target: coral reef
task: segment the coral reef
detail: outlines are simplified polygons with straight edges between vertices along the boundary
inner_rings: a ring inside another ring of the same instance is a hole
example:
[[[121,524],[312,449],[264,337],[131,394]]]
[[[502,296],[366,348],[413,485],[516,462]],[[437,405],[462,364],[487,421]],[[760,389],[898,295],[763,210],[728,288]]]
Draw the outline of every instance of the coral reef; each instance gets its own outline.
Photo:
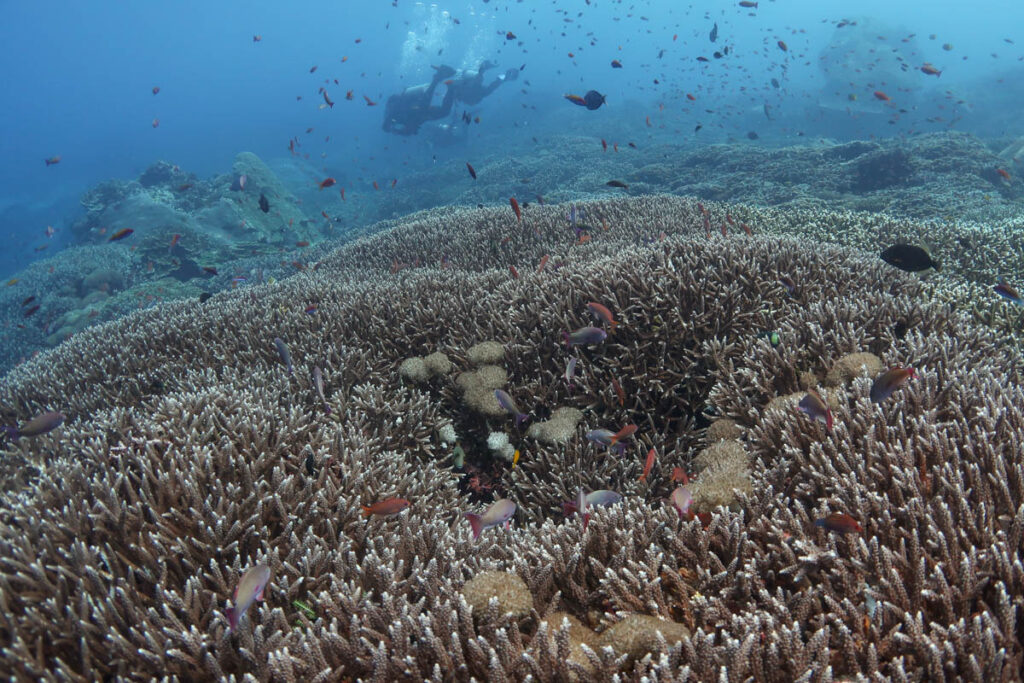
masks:
[[[0,512],[1,675],[15,679],[153,677],[301,680],[790,680],[831,678],[1008,680],[1024,665],[1020,620],[1024,597],[1024,398],[1022,353],[966,305],[980,289],[955,274],[927,280],[889,268],[874,253],[825,243],[816,233],[845,225],[854,244],[885,229],[910,234],[923,227],[876,217],[729,207],[732,216],[755,225],[755,236],[706,237],[696,202],[675,198],[643,197],[587,204],[587,214],[610,228],[575,246],[561,206],[528,206],[520,227],[508,210],[433,210],[335,251],[317,269],[275,284],[196,301],[169,302],[87,331],[17,367],[0,384],[10,422],[58,408],[69,417],[55,432],[4,444]],[[920,375],[882,404],[869,401],[871,378],[862,373],[827,391],[836,419],[831,432],[791,409],[765,408],[774,398],[799,392],[809,370],[822,377],[843,355],[872,352],[887,366],[913,364]],[[504,387],[541,422],[568,406],[583,416],[565,440],[509,433],[524,452],[517,466],[486,463],[487,416],[469,405],[460,386]],[[664,500],[674,486],[667,473],[704,445],[710,417],[734,420],[744,440],[717,448],[742,451],[748,485],[737,487],[734,467],[716,481],[710,464],[693,486],[729,492],[728,508],[710,496],[693,504],[708,520],[682,519]],[[467,464],[496,467],[495,490],[520,506],[511,529],[493,528],[475,542],[460,516],[474,501],[450,468],[438,434],[450,424],[469,442]],[[410,354],[442,351],[465,369],[464,350],[483,339],[501,340],[503,367],[488,365],[419,385],[404,382],[397,369]],[[601,345],[581,349],[575,389],[566,386],[563,331],[586,323],[588,301],[604,302],[625,322]],[[513,616],[487,604],[482,615],[462,596],[486,572],[513,573],[527,588]],[[241,573],[258,562],[271,567],[271,582],[235,632],[227,632],[224,610]],[[580,488],[618,490],[623,502],[593,511],[586,529],[560,507]],[[586,429],[640,427],[621,456],[585,441]],[[401,517],[363,520],[358,507],[395,495],[412,502]],[[852,514],[864,532],[842,536],[814,524],[832,511]],[[329,414],[322,410],[310,377],[313,366],[323,367]],[[287,341],[296,368],[290,376],[273,348],[275,335]],[[639,480],[643,453],[654,446],[659,461],[648,482]],[[439,264],[446,254],[450,264],[391,271],[393,262]],[[295,308],[306,300],[320,304],[316,318]],[[777,281],[783,273],[799,285],[792,296]],[[531,269],[547,253],[560,268]],[[777,330],[777,347],[758,332]],[[708,207],[717,222],[727,207]]]

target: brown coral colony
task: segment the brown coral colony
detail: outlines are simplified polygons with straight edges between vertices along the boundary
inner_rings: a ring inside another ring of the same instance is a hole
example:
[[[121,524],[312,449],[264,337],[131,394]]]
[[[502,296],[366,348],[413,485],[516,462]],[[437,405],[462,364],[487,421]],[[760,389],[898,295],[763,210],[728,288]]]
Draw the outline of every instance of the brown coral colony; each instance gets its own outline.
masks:
[[[970,285],[950,286],[896,270],[860,250],[787,235],[851,216],[704,204],[664,195],[586,203],[588,219],[609,226],[581,245],[566,239],[565,206],[532,204],[521,212],[531,236],[492,250],[519,221],[506,207],[425,212],[329,253],[317,269],[261,288],[259,300],[241,293],[167,304],[80,334],[12,371],[0,386],[4,406],[20,406],[15,429],[4,442],[0,528],[1,674],[14,680],[146,678],[296,680],[826,680],[842,677],[882,680],[1015,680],[1024,662],[1020,621],[1024,589],[1023,355],[968,307]],[[756,229],[707,239],[704,221],[723,222],[727,211]],[[567,520],[564,504],[598,491],[611,504],[583,503],[589,523]],[[280,312],[318,301],[317,316]],[[799,284],[792,292],[779,284],[779,273]],[[546,254],[561,267],[534,267]]]

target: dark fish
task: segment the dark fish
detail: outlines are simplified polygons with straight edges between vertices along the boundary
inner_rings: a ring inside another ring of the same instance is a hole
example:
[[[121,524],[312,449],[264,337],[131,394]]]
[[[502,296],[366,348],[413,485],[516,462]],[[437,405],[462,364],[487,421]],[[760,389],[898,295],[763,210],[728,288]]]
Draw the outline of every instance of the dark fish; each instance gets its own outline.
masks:
[[[33,315],[40,310],[40,305],[36,304],[30,308],[25,311],[23,315],[25,318],[29,317]]]
[[[23,301],[21,305],[24,307],[31,303],[31,302],[35,300],[35,295],[31,295],[24,300]]]
[[[709,38],[711,42],[716,42],[718,35],[718,28],[717,23],[714,23],[713,27],[709,34]]]
[[[926,250],[917,246],[905,244],[896,244],[883,251],[880,256],[885,262],[907,272],[917,272],[933,268],[937,271],[941,270],[941,265],[933,260]]]
[[[2,430],[8,434],[9,438],[15,439],[21,437],[29,437],[38,436],[49,432],[61,425],[65,417],[62,413],[54,411],[41,414],[30,420],[19,428],[15,427],[7,426],[2,427]]]
[[[1024,301],[1018,291],[1006,282],[1001,282],[992,288],[998,295],[1016,304],[1020,305],[1024,304]]]
[[[775,78],[771,78],[770,82],[773,87],[777,89],[780,88],[780,82]]]
[[[471,177],[475,180],[477,176],[476,172],[473,166],[468,162],[466,162],[466,166],[469,173]]]
[[[619,69],[623,68],[623,67],[622,63],[618,60],[612,60],[611,63],[611,67],[614,68],[619,68]]]
[[[270,209],[269,203],[265,196],[261,192],[258,202],[259,207],[264,213],[268,213]]]
[[[759,136],[755,131],[751,131],[746,134],[747,138],[751,140],[756,140],[760,137]]]
[[[212,299],[212,294],[208,292],[204,292],[199,295],[199,301],[200,303],[204,303],[210,299],[211,297]]]
[[[605,103],[606,100],[605,96],[594,90],[590,90],[585,94],[583,98],[585,105],[588,110],[595,110]]]
[[[275,336],[274,343],[281,359],[287,368],[289,376],[294,374],[294,369],[288,347],[282,339]]]
[[[606,181],[606,185],[610,187],[619,188],[628,190],[629,186],[625,183],[621,181],[617,180],[611,180],[607,182]]]

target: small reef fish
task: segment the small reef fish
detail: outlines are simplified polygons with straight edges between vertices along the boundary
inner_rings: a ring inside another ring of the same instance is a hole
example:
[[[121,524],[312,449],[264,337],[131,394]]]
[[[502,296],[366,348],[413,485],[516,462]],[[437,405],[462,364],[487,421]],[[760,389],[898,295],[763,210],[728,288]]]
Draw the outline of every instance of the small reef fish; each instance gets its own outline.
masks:
[[[927,75],[941,76],[941,71],[929,63],[925,63],[924,65],[920,67],[920,70]]]
[[[1010,182],[1011,178],[1009,172],[1001,168],[997,168],[996,171],[1005,181]]]
[[[171,241],[169,245],[168,252],[169,254],[173,252],[174,247],[178,244],[181,237],[180,234],[175,233],[172,237]]]
[[[515,197],[510,197],[509,201],[518,221],[522,220],[520,207],[518,202]]]
[[[623,66],[622,63],[618,60],[617,59],[611,61],[611,67],[620,69],[624,67]]]
[[[313,371],[313,379],[315,388],[324,408],[326,414],[331,414],[331,408],[325,397],[323,375],[321,368],[317,366]]]
[[[778,278],[779,285],[780,283],[786,291],[787,295],[791,297],[795,296],[796,290],[796,283],[789,277],[785,275],[780,275]]]
[[[13,286],[19,282],[21,280],[18,278],[13,278],[6,282],[8,283],[4,286],[9,287]]]
[[[466,162],[466,166],[469,173],[469,174],[473,180],[477,179],[477,174],[473,166],[468,162]]]
[[[209,274],[214,276],[218,275],[218,269],[213,266],[202,266],[202,270]]]
[[[595,110],[605,103],[606,97],[594,90],[590,90],[582,97],[575,94],[567,94],[563,96],[574,104],[585,107],[589,110]]]
[[[122,228],[113,234],[108,240],[108,242],[112,242],[121,240],[126,238],[133,234],[134,230],[130,228]]]
[[[62,157],[60,155],[57,155],[44,159],[45,164],[47,167],[58,164],[61,162]]]
[[[585,496],[585,506],[590,507],[604,507],[614,505],[620,502],[624,497],[620,494],[611,490],[595,490]],[[579,498],[573,501],[567,501],[562,503],[563,512],[566,517],[570,517],[578,511],[579,507]]]
[[[394,497],[373,503],[368,506],[361,506],[362,516],[366,519],[372,515],[384,517],[392,516],[398,514],[410,506],[411,504],[407,499]]]
[[[610,310],[602,304],[595,302],[588,302],[586,305],[588,310],[597,320],[610,327],[613,333],[619,322],[614,320],[613,315]]]
[[[933,268],[937,271],[941,271],[941,265],[933,259],[927,251],[919,246],[904,244],[896,244],[884,250],[880,255],[883,261],[889,264],[907,272],[918,272]]]
[[[641,474],[638,481],[645,482],[652,469],[656,459],[656,452],[655,448],[651,448],[647,454],[642,474]]]
[[[612,378],[611,383],[612,383],[612,387],[617,397],[620,406],[624,406],[625,398],[625,393],[621,385],[616,378]]]
[[[575,374],[575,370],[578,362],[578,358],[574,356],[575,357],[570,358],[567,363],[564,376],[570,391],[573,389],[573,385],[572,380]]]
[[[756,9],[758,7],[758,3],[750,0],[742,0],[737,4],[741,7],[746,8],[752,8]]]
[[[993,291],[998,295],[1018,305],[1024,305],[1024,300],[1016,289],[1004,281],[994,286]]]
[[[153,86],[151,91],[153,95],[157,95],[160,91],[160,87],[158,86]]]
[[[614,445],[629,438],[635,434],[638,428],[636,424],[628,424],[611,436],[610,445]]]
[[[810,389],[800,401],[798,405],[799,410],[808,415],[812,420],[824,422],[827,430],[831,430],[833,425],[833,417],[830,409],[817,391]]]
[[[528,419],[529,415],[521,412],[510,395],[503,390],[497,389],[494,393],[498,403],[504,410],[514,416],[516,427],[520,426],[522,422]]]
[[[839,533],[859,533],[863,531],[862,527],[851,515],[844,513],[831,513],[825,517],[815,520],[814,524],[827,530]]]
[[[571,333],[563,332],[563,337],[567,346],[584,345],[592,345],[601,343],[606,339],[607,333],[603,329],[589,326],[578,329]]]
[[[294,374],[294,369],[288,347],[280,337],[274,337],[274,343],[276,348],[282,361],[285,365],[290,376]]]
[[[884,372],[875,379],[870,390],[870,398],[872,402],[877,403],[885,400],[891,396],[895,390],[902,386],[906,381],[915,377],[915,372],[913,368],[901,368],[897,367]]]
[[[670,500],[673,506],[677,511],[681,519],[687,516],[691,505],[693,501],[692,493],[688,485],[684,485],[675,489],[671,495]]]
[[[258,205],[262,212],[268,213],[270,209],[269,203],[264,194],[261,193],[258,201]]]
[[[27,318],[30,317],[39,311],[41,307],[39,304],[37,304],[26,310],[23,314],[23,317]]]
[[[620,455],[625,451],[625,444],[612,442],[612,438],[616,435],[611,430],[601,428],[589,431],[584,435],[588,440],[600,446],[606,447]]]
[[[464,516],[470,523],[474,540],[478,539],[483,530],[510,522],[517,509],[516,503],[506,499],[498,499],[481,515],[466,512]]]
[[[16,439],[22,437],[32,437],[45,434],[55,429],[63,423],[65,416],[61,413],[57,411],[49,411],[41,414],[31,419],[20,427],[4,426],[0,428],[11,439]]]
[[[880,101],[889,102],[892,100],[885,92],[877,90],[873,92],[874,97]]]
[[[159,118],[158,118],[154,118],[151,123],[152,128],[158,128],[160,123]]]
[[[260,564],[247,570],[240,580],[235,590],[232,601],[234,605],[224,611],[229,623],[229,631],[233,631],[254,601],[262,600],[265,587],[269,582],[271,574],[269,567],[265,564]]]
[[[610,187],[623,189],[628,190],[629,188],[628,184],[627,184],[622,181],[613,179],[606,182],[606,185]]]
[[[784,41],[780,40],[777,43],[777,45],[782,51],[787,52],[788,48],[787,44]]]
[[[318,186],[320,190],[336,185],[336,181],[333,177],[328,177],[318,183]]]

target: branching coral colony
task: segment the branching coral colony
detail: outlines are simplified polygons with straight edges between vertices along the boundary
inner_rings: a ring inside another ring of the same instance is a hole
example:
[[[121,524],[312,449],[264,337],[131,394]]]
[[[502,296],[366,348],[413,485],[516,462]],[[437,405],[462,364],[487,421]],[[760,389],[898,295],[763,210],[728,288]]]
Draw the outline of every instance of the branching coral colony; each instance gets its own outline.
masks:
[[[3,404],[16,411],[2,460],[0,673],[16,679],[177,677],[184,680],[253,676],[260,680],[721,680],[792,681],[864,676],[880,680],[1012,680],[1021,672],[1024,518],[1022,355],[1005,336],[1013,315],[983,304],[992,325],[982,325],[975,282],[947,275],[925,279],[890,268],[875,255],[794,235],[841,224],[860,240],[876,229],[873,217],[706,206],[678,198],[648,197],[585,205],[589,241],[580,244],[562,206],[523,206],[521,225],[507,208],[421,213],[388,231],[338,249],[314,270],[257,291],[161,306],[85,332],[14,370],[0,387]],[[19,435],[33,416],[58,409],[67,419],[49,431]],[[568,345],[562,336],[589,325],[608,332],[599,342]],[[883,395],[872,389],[883,370],[915,370]],[[612,331],[587,303],[604,305],[618,323]],[[284,365],[273,339],[284,342],[294,373]],[[752,229],[718,231],[728,217]],[[464,513],[481,515],[477,541]],[[515,415],[495,397],[498,389],[514,402]],[[424,263],[392,274],[391,263]]]

